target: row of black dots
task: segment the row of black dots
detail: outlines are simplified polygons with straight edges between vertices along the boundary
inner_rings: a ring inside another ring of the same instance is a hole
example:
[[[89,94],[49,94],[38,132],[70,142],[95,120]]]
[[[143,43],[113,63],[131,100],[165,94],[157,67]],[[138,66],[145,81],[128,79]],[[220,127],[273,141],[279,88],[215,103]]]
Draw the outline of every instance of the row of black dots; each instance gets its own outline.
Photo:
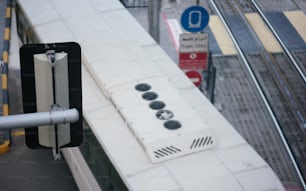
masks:
[[[142,98],[145,100],[150,101],[149,106],[151,109],[156,110],[157,110],[156,115],[157,118],[161,120],[165,120],[164,127],[169,130],[175,130],[181,127],[181,123],[180,122],[176,120],[172,120],[172,119],[174,116],[173,112],[169,110],[163,108],[167,107],[166,106],[166,104],[162,101],[155,100],[158,98],[158,94],[155,92],[149,90],[151,90],[151,86],[148,84],[144,83],[140,83],[135,86],[136,91],[145,92],[142,94]]]

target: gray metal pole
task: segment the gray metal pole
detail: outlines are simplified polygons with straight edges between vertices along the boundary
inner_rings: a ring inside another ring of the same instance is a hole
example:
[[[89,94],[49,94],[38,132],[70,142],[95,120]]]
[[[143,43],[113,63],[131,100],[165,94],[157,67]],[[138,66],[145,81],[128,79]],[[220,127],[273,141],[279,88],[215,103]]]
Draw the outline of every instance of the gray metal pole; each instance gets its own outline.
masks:
[[[13,129],[29,127],[33,127],[47,125],[49,125],[71,123],[78,121],[79,117],[79,112],[75,109],[68,109],[64,110],[54,110],[47,112],[42,112],[23,114],[14,115],[6,116],[1,116],[0,119],[0,130],[5,129]]]
[[[161,0],[150,0],[148,6],[148,17],[149,29],[149,33],[158,44],[160,41],[160,28],[159,26],[160,18]]]

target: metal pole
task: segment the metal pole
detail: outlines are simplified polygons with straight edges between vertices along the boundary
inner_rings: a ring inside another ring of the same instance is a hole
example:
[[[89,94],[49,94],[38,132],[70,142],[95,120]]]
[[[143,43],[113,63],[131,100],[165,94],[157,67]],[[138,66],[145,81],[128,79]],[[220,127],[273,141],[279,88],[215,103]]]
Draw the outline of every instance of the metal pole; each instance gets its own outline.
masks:
[[[208,91],[208,97],[211,103],[214,104],[214,95],[215,87],[216,71],[216,67],[212,65],[209,72],[209,80],[208,84],[209,82]]]
[[[160,18],[161,0],[151,0],[149,1],[148,12],[148,17],[149,29],[149,33],[156,42],[159,43],[160,41],[160,28],[159,26]]]
[[[63,124],[68,123],[72,123],[78,121],[79,117],[79,112],[75,109],[67,109],[65,110],[54,110],[47,112],[30,113],[26,114],[20,114],[16,115],[4,116],[0,117],[0,129],[13,129],[29,127],[33,127],[47,125]]]

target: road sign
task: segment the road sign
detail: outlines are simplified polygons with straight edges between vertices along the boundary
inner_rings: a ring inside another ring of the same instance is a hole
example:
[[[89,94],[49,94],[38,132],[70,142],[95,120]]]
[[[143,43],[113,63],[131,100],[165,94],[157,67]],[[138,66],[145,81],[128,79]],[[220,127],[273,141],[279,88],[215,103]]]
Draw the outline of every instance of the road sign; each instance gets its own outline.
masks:
[[[195,53],[197,52],[193,52],[191,53],[180,53],[179,56],[179,67],[184,70],[191,70],[189,69],[196,70],[206,70],[207,68],[207,64],[208,56],[207,52]]]
[[[202,31],[208,24],[209,20],[209,15],[207,11],[203,7],[197,6],[191,6],[184,11],[181,17],[181,24],[182,26],[186,31],[194,33]]]
[[[195,85],[195,86],[199,87],[202,82],[202,76],[199,72],[191,70],[192,71],[188,71],[185,73],[188,77]]]
[[[208,54],[208,35],[204,33],[200,33],[192,34],[194,33],[191,33],[187,34],[181,34],[180,37],[179,61],[179,67],[184,70],[206,70],[207,68]]]
[[[76,43],[71,42],[69,43],[35,44],[26,44],[20,48],[21,78],[22,82],[23,104],[24,113],[30,113],[48,111],[58,108],[58,109],[65,108],[76,108],[80,114],[79,119],[77,122],[69,124],[51,125],[47,127],[43,126],[28,128],[25,129],[27,146],[31,148],[57,148],[79,146],[82,142],[83,121],[82,118],[82,100],[81,77],[81,51],[80,46]],[[49,108],[53,105],[53,108]]]

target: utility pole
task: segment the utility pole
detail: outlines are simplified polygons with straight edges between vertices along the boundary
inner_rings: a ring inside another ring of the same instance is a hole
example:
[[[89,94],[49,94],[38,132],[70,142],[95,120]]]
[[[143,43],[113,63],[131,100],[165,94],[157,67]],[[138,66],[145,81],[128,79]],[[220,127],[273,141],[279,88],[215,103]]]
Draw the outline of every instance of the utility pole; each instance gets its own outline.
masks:
[[[149,0],[148,9],[148,17],[149,29],[149,33],[156,42],[159,43],[160,41],[160,29],[159,24],[160,18],[161,0]]]

